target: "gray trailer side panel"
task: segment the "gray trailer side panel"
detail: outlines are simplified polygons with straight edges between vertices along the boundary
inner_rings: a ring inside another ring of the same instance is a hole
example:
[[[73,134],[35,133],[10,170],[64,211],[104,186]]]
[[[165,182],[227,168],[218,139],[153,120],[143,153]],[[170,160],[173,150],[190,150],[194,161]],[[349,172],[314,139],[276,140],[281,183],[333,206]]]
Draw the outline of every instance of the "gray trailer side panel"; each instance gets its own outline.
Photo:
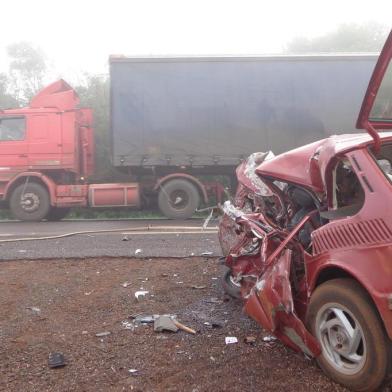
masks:
[[[376,56],[316,57],[185,59],[113,59],[111,63],[111,114],[113,162],[116,166],[136,166],[191,165],[195,166],[222,165],[237,165],[240,159],[255,151],[265,151],[270,149],[278,153],[338,132],[353,132],[360,105],[376,60]]]

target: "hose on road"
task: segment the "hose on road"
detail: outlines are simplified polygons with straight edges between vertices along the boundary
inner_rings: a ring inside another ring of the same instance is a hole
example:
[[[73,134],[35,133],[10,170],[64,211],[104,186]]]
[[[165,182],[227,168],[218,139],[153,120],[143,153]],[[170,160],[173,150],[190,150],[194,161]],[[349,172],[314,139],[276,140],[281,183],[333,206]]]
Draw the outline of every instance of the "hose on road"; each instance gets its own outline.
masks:
[[[16,238],[0,240],[0,244],[3,243],[30,241],[44,240],[59,239],[72,236],[79,235],[83,235],[104,233],[127,232],[138,232],[138,234],[151,234],[155,233],[161,229],[161,233],[182,233],[186,234],[191,232],[192,233],[216,233],[218,229],[214,228],[204,228],[192,226],[187,227],[185,226],[149,226],[115,229],[93,230],[71,232],[52,236],[34,237]],[[178,232],[173,232],[170,230],[178,230]]]

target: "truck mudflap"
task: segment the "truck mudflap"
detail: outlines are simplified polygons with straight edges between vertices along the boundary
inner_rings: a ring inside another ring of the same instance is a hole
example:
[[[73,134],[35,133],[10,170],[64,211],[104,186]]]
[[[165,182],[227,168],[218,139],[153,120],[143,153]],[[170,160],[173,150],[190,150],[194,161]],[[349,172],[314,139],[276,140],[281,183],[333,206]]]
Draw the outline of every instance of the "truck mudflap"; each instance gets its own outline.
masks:
[[[245,309],[246,313],[261,325],[265,329],[273,334],[284,343],[297,351],[305,353],[308,357],[317,357],[322,352],[316,339],[312,336],[303,323],[295,313],[291,286],[290,281],[290,270],[292,254],[291,250],[286,250],[271,263],[270,263],[250,293],[245,304]]]

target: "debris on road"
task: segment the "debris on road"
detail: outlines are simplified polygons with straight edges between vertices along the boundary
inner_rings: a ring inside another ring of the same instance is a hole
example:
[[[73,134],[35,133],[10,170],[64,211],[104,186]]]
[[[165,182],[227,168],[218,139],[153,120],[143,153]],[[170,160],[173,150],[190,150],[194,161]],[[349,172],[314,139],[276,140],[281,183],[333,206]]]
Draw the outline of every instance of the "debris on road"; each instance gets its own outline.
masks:
[[[194,285],[190,287],[193,289],[206,289],[207,286],[203,285]]]
[[[125,282],[121,284],[123,286],[121,287],[127,288],[130,284],[131,286],[131,282],[127,281],[128,282]]]
[[[32,313],[39,314],[41,313],[41,309],[37,307],[33,306],[31,307],[27,307],[26,309],[30,310]]]
[[[169,331],[173,332],[177,332],[179,328],[175,323],[173,317],[169,315],[161,315],[154,320],[154,331],[156,332]]]
[[[122,327],[123,325],[124,329],[131,330],[133,331],[135,327],[134,323],[133,323],[129,321],[125,320],[123,321],[122,322]]]
[[[135,376],[138,375],[138,370],[136,369],[128,369],[128,371],[131,375]]]
[[[136,249],[135,251],[135,255],[138,255],[142,253],[142,249]]]
[[[126,235],[122,237],[122,241],[129,241],[130,240],[128,236]]]
[[[63,354],[59,352],[49,353],[48,364],[50,368],[57,368],[62,367],[66,365],[65,358]]]
[[[98,337],[103,337],[108,336],[112,333],[109,331],[103,331],[105,332],[96,333],[95,336]]]
[[[246,344],[253,345],[256,343],[256,337],[252,336],[249,336],[245,337],[244,341]]]
[[[184,331],[191,334],[196,334],[196,332],[195,330],[191,328],[186,326],[175,319],[173,319],[173,324],[174,322],[175,326]]]
[[[238,339],[235,337],[225,337],[225,341],[226,345],[231,344],[238,343]]]
[[[133,318],[135,324],[144,324],[153,323],[156,318],[160,316],[158,315],[134,315],[136,316],[131,316],[129,317]]]
[[[144,299],[145,295],[149,293],[149,291],[143,290],[139,290],[141,291],[136,291],[134,295],[135,295],[135,297],[138,301],[142,299]]]
[[[274,336],[270,335],[263,337],[263,341],[266,342],[273,342],[277,340],[278,339]]]
[[[201,256],[212,256],[213,254],[214,253],[210,251],[206,251],[206,252],[201,253]]]

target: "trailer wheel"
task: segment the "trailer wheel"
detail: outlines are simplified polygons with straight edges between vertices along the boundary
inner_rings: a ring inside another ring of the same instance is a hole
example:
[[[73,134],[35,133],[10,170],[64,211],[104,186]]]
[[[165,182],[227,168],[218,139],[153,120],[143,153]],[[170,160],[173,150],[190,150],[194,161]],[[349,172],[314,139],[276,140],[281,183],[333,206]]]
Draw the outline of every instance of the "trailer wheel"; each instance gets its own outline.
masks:
[[[46,217],[50,209],[50,204],[49,195],[46,189],[42,185],[35,183],[30,183],[17,186],[11,195],[9,203],[10,209],[14,217],[23,221],[40,221]]]
[[[58,221],[63,219],[69,213],[70,209],[71,208],[65,208],[53,207],[51,209],[46,217],[47,220],[50,221]]]
[[[381,385],[387,374],[389,357],[390,343],[387,337],[380,319],[372,303],[360,285],[352,279],[334,279],[319,286],[311,296],[307,314],[307,323],[311,332],[318,340],[322,349],[322,353],[317,359],[318,364],[326,374],[339,383],[355,391],[374,391]]]
[[[161,211],[164,215],[170,219],[185,219],[190,218],[198,207],[200,202],[200,196],[198,190],[191,182],[181,179],[174,179],[161,186],[158,196],[158,204]]]

